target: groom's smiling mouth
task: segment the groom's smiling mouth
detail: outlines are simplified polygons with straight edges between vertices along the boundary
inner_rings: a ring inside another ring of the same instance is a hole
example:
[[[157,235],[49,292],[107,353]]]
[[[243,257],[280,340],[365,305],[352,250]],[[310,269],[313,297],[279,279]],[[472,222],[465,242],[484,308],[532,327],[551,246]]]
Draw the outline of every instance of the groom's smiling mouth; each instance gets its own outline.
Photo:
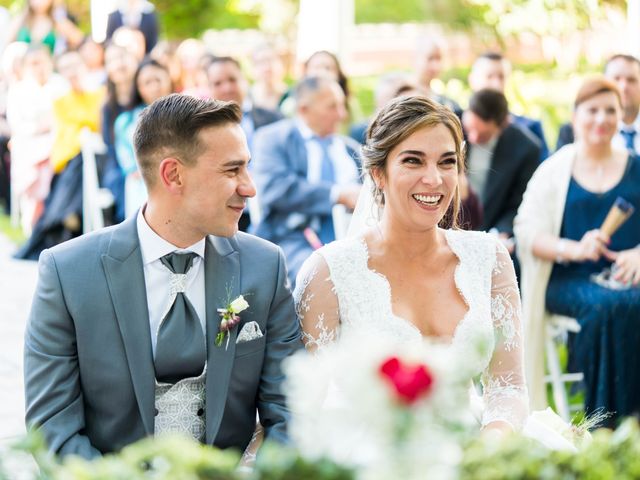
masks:
[[[413,194],[412,197],[420,204],[426,206],[438,206],[441,202],[445,195],[439,194]]]
[[[229,209],[230,208],[236,211],[242,213],[245,207],[245,205],[229,205]]]

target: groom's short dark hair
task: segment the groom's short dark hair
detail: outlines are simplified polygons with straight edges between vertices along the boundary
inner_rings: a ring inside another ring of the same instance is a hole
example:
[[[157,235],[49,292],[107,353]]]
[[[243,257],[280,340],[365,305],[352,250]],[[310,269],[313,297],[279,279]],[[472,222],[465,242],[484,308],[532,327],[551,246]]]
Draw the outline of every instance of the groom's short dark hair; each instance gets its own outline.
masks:
[[[242,117],[241,109],[236,103],[213,100],[206,100],[183,94],[171,94],[155,101],[142,112],[134,134],[134,151],[143,178],[148,189],[157,181],[157,167],[162,159],[172,156],[177,158],[186,165],[193,165],[204,147],[199,140],[198,134],[204,128],[221,126],[229,123],[239,124]]]

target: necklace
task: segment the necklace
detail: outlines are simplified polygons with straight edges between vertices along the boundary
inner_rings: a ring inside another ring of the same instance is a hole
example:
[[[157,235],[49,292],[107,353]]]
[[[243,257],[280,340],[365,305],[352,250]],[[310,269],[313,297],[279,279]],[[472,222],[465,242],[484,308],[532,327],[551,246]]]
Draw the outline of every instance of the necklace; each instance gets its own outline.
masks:
[[[594,193],[603,193],[607,191],[617,184],[620,180],[619,169],[621,157],[614,152],[609,157],[595,161],[590,161],[583,158],[581,160],[575,159],[573,176],[577,181],[590,191]]]

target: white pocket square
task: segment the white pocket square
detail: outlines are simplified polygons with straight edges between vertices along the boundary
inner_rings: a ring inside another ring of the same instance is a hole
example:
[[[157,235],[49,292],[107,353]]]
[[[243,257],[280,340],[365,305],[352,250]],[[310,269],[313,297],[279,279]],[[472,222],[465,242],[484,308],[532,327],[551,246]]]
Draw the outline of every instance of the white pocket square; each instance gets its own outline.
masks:
[[[244,325],[238,335],[236,340],[236,344],[247,342],[262,337],[263,335],[259,326],[256,321],[252,321],[245,324]]]

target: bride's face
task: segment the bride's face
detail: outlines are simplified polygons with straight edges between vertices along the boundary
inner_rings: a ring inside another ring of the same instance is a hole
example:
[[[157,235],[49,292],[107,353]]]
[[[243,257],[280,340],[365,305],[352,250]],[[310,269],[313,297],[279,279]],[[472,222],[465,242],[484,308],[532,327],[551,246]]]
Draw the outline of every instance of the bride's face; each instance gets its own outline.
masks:
[[[385,215],[390,215],[394,223],[399,221],[409,227],[421,230],[435,228],[448,210],[458,184],[458,165],[454,138],[446,126],[441,124],[431,127],[426,127],[415,132],[391,150],[387,158],[385,171],[373,175],[378,186],[383,190],[385,198]]]

